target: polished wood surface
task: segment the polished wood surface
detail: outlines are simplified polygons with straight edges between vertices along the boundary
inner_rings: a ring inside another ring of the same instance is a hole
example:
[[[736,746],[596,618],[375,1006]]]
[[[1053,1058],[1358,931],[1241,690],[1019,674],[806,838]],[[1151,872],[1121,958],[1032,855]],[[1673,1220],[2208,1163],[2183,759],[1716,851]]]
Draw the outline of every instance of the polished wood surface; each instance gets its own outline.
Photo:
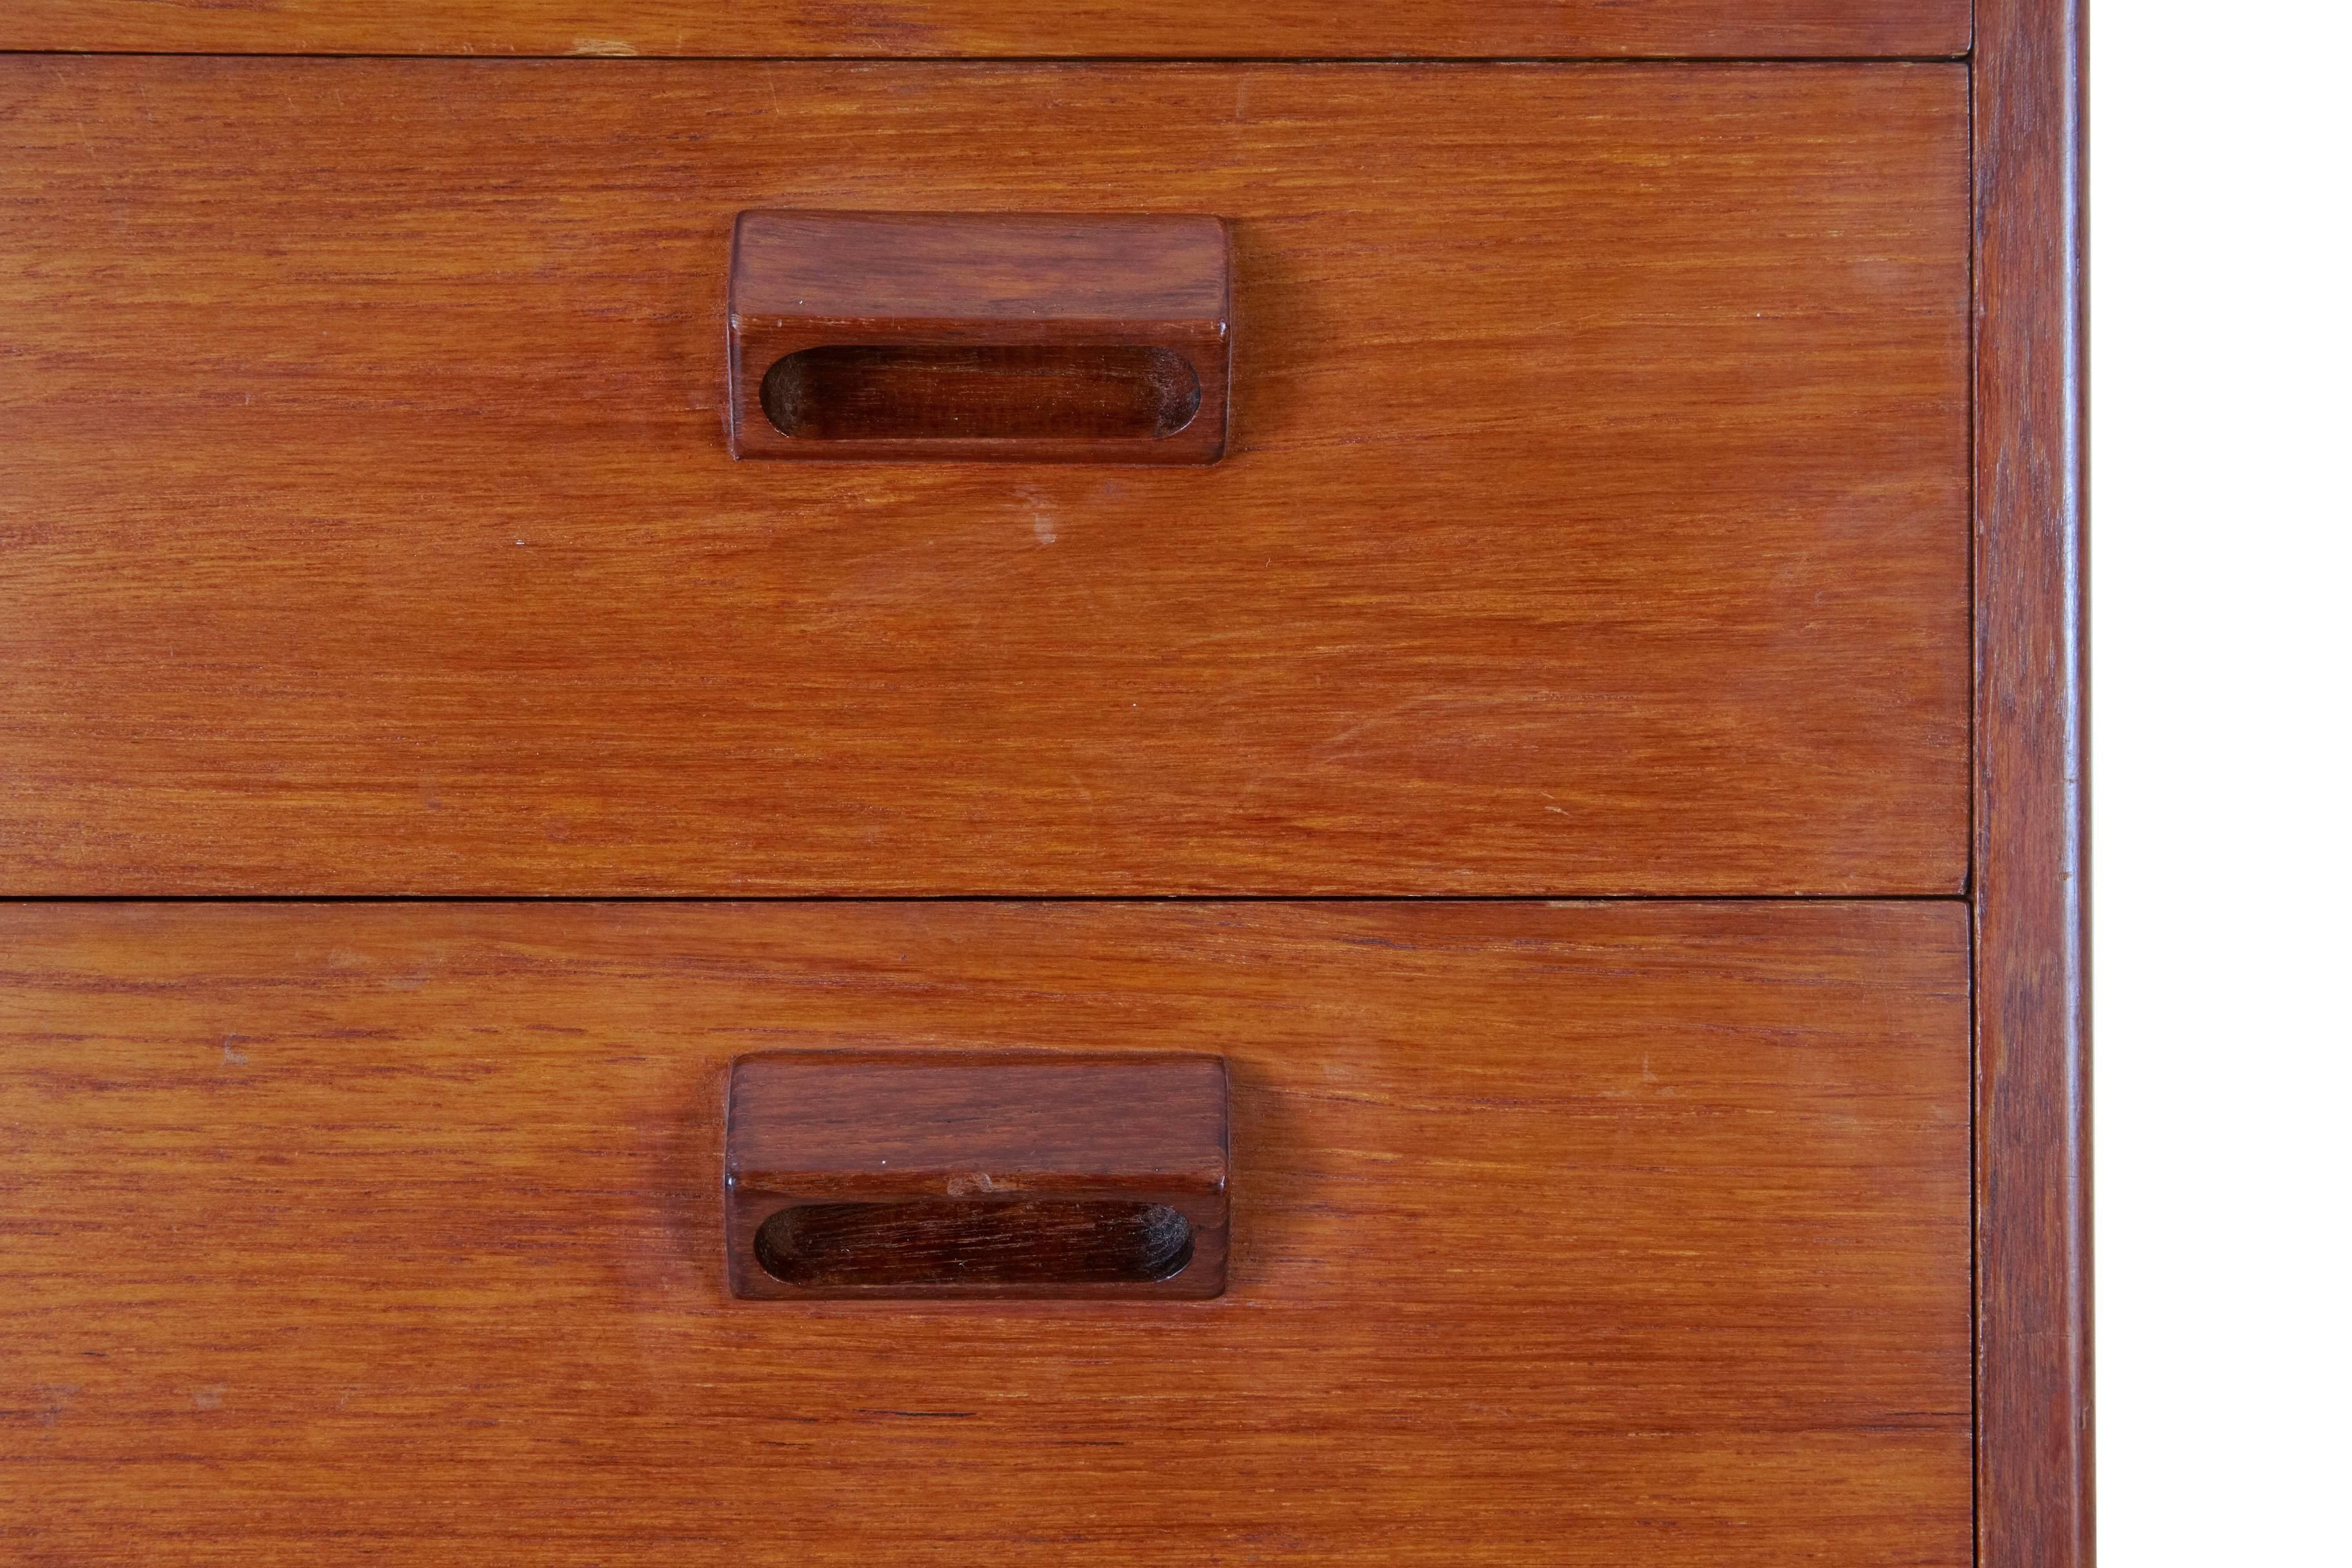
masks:
[[[1198,893],[1953,894],[1965,885],[1969,783],[1968,72],[1958,65],[1095,67],[17,57],[0,62],[12,156],[0,162],[0,890],[21,894]],[[1234,441],[1214,466],[1143,470],[732,463],[722,428],[725,256],[736,214],[784,202],[840,208],[1216,213],[1234,225]]]
[[[898,1051],[766,1052],[738,1060],[729,1076],[726,1145],[727,1247],[733,1293],[751,1298],[887,1295],[1210,1298],[1224,1289],[1230,1226],[1228,1068],[1220,1056]]]
[[[1121,0],[1116,5],[1074,5],[1045,0],[15,0],[0,16],[0,48],[219,53],[640,56],[1091,56],[1230,58],[1255,56],[1652,56],[1655,57],[1952,56],[1968,48],[1969,0]]]
[[[667,1564],[690,1556],[835,1564],[1252,1562],[1466,1564],[1967,1563],[1970,1558],[1968,927],[1960,904],[67,904],[0,906],[0,1354],[12,1391],[0,1414],[0,1551],[19,1563]],[[1234,1246],[1228,1294],[1212,1302],[738,1302],[720,1262],[719,1121],[728,1063],[747,1050],[886,1047],[1222,1052],[1233,1064]]]
[[[1983,1568],[2092,1568],[2095,1557],[2092,1349],[2084,528],[2084,9],[2080,0],[1983,0],[1974,91],[1978,212],[1978,746],[1974,898],[1977,929],[1979,1562]]]
[[[735,223],[728,306],[730,448],[739,458],[1183,464],[1214,462],[1226,447],[1231,380],[1231,245],[1226,226],[1213,216],[1171,214],[938,214],[750,211]]]

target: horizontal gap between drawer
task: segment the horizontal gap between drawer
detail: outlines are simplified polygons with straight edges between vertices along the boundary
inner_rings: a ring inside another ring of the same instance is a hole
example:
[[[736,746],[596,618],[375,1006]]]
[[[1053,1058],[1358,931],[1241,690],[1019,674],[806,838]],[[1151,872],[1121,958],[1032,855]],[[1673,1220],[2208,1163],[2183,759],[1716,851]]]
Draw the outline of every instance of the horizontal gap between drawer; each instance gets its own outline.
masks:
[[[1952,893],[1923,894],[1822,893],[1814,894],[1048,894],[1016,893],[937,894],[68,894],[0,895],[0,905],[74,904],[1935,904],[1969,902],[1966,889]]]
[[[242,59],[286,62],[345,60],[445,61],[478,66],[555,62],[604,65],[719,64],[887,65],[912,67],[1223,67],[1238,65],[1400,67],[1591,66],[1829,66],[1948,64],[1968,62],[1972,54],[1914,56],[1070,56],[692,55],[302,53],[71,49],[0,49],[0,57],[26,57],[124,59]]]

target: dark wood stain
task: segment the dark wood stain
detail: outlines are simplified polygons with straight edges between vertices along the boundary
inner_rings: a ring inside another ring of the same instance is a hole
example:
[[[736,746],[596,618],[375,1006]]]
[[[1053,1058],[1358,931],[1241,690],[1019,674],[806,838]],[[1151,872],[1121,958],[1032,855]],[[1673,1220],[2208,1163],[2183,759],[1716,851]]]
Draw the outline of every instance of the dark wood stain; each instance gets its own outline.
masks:
[[[1227,227],[1214,217],[1181,215],[751,211],[738,218],[730,272],[728,387],[730,448],[738,457],[1152,465],[1213,463],[1226,449],[1231,377],[1231,248]]]
[[[1157,441],[1190,425],[1202,400],[1199,377],[1181,357],[1166,349],[1122,347],[953,346],[856,344],[799,350],[776,361],[761,381],[761,409],[778,433],[797,441],[851,444],[876,440],[908,442],[904,456],[922,457],[924,446],[944,441],[983,440],[1009,443],[1004,460],[1051,460],[1032,444],[1078,441]]]
[[[1188,1268],[1193,1257],[1192,1227],[1181,1213],[1170,1206],[1124,1200],[963,1199],[791,1206],[778,1210],[756,1232],[754,1260],[767,1277],[790,1288],[867,1294],[912,1290],[957,1294],[1006,1287],[1048,1291],[1073,1286],[1118,1287],[1162,1284]]]
[[[1977,954],[1979,1563],[1986,1568],[2090,1568],[2094,1561],[2084,595],[2083,107],[2084,16],[2080,0],[1980,0],[1974,86],[1977,187],[1978,768],[1974,895]]]
[[[1229,1071],[1222,1057],[1146,1053],[936,1052],[903,1050],[875,1054],[828,1051],[756,1053],[735,1061],[729,1076],[726,1155],[728,1263],[734,1294],[748,1298],[895,1295],[1209,1298],[1226,1286],[1229,1226]],[[1182,1268],[1166,1268],[1181,1242]]]

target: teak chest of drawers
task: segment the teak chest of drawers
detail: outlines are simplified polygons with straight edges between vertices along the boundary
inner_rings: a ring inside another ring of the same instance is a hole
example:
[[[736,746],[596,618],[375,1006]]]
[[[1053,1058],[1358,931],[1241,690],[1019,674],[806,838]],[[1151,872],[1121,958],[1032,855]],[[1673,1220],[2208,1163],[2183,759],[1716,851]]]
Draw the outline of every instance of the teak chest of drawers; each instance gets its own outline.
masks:
[[[248,5],[23,0],[0,31],[0,1515],[7,1561],[496,1563],[1920,1563],[2089,1568],[2090,1526],[2080,603],[2079,10],[2050,0],[1685,0],[1063,7],[1011,3]]]

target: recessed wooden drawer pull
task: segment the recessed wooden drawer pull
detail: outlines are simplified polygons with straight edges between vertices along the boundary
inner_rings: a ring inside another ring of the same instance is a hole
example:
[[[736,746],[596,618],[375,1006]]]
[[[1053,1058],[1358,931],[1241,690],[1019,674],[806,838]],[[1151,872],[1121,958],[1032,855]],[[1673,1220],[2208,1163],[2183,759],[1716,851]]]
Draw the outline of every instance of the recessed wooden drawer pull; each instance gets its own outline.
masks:
[[[1225,446],[1230,386],[1230,247],[1224,224],[1210,216],[891,214],[753,211],[738,216],[730,287],[730,432],[737,457],[1199,464],[1216,461]]]
[[[761,1226],[755,1240],[755,1259],[770,1276],[793,1286],[896,1286],[1142,1284],[1168,1280],[1190,1264],[1192,1251],[1192,1226],[1181,1212],[1166,1205],[1124,1200],[943,1198],[883,1203],[802,1205],[780,1209]]]
[[[992,345],[963,346],[860,344],[803,349],[777,361],[765,378],[761,401],[771,423],[789,437],[816,441],[960,438],[1045,440],[1071,435],[1156,441],[1181,431],[1195,416],[1202,398],[1200,379],[1184,358],[1165,348]]]
[[[735,1295],[748,1298],[934,1296],[1216,1296],[1224,1287],[1227,1237],[1227,1073],[1223,1059],[1201,1056],[805,1052],[747,1056],[733,1063],[729,1089],[726,1173],[730,1278]]]

